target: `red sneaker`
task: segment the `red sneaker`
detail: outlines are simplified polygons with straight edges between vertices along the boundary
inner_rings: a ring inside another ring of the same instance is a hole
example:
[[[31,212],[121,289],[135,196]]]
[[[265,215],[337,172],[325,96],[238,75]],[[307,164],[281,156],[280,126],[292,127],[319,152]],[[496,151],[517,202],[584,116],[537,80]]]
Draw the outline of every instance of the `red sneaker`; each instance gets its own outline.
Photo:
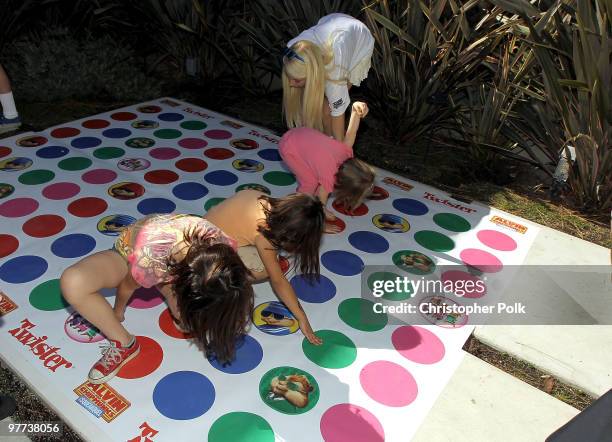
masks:
[[[109,344],[101,346],[102,350],[102,356],[91,369],[88,375],[89,381],[94,384],[99,384],[107,382],[115,376],[122,366],[137,356],[140,351],[140,346],[135,336],[132,346],[122,347],[119,341],[109,340]]]

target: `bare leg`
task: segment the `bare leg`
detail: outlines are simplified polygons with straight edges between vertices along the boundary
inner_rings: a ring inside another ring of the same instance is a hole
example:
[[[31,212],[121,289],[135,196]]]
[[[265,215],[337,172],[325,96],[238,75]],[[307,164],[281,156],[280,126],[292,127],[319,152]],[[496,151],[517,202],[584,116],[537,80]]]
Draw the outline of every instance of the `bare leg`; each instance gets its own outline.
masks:
[[[132,278],[131,272],[128,271],[125,277],[121,282],[117,288],[115,302],[113,309],[116,316],[119,321],[123,322],[125,318],[125,311],[130,298],[135,290],[141,286]]]
[[[10,93],[11,91],[11,87],[10,82],[8,78],[8,76],[2,66],[0,64],[0,94]]]
[[[65,270],[61,277],[61,288],[64,298],[86,319],[95,326],[109,339],[119,341],[123,347],[130,343],[132,337],[119,321],[112,307],[99,292],[102,288],[114,288],[119,286],[128,273],[128,266],[125,260],[117,253],[113,251],[102,251],[87,257]]]
[[[322,120],[324,131],[325,134],[329,136],[334,135],[332,134],[332,130],[331,109],[330,111],[329,103],[326,97],[324,97],[324,99],[322,111]]]

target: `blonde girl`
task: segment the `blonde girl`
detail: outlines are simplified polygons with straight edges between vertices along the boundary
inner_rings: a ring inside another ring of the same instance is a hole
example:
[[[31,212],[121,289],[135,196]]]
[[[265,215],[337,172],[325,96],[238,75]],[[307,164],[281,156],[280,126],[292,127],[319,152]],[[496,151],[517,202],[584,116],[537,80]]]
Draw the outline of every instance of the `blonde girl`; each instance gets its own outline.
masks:
[[[366,78],[370,66],[374,40],[370,32],[362,22],[348,15],[336,13],[323,17],[315,26],[304,31],[289,42],[284,52],[282,77],[283,87],[283,110],[287,126],[291,128],[298,127],[314,128],[327,134],[342,142],[345,134],[345,121],[344,114],[350,103],[349,89],[352,85],[359,86],[362,80]]]

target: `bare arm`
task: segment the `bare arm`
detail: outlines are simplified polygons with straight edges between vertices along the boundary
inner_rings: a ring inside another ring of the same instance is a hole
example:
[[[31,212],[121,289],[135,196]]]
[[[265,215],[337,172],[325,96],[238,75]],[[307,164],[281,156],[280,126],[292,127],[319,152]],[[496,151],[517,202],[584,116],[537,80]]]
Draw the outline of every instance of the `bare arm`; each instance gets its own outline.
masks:
[[[270,283],[274,291],[279,298],[287,307],[298,321],[301,329],[306,338],[313,344],[317,345],[323,342],[313,333],[307,317],[300,304],[293,288],[285,277],[281,269],[276,256],[277,252],[269,242],[261,235],[257,235],[255,242],[256,247],[269,276]]]
[[[340,142],[344,142],[345,134],[345,115],[343,114],[338,116],[331,116],[331,126],[332,134],[333,138]]]
[[[354,102],[352,106],[351,114],[348,127],[343,141],[345,145],[352,149],[354,144],[361,119],[365,117],[368,112],[368,108],[366,103],[362,102]]]

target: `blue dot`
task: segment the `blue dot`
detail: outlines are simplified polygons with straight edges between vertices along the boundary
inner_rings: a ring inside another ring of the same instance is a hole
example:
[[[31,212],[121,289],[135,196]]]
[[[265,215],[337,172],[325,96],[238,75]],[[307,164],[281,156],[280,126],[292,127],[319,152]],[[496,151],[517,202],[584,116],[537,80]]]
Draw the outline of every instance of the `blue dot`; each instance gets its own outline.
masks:
[[[278,150],[279,149],[263,149],[258,152],[258,154],[262,159],[270,161],[282,161],[282,159]]]
[[[36,279],[45,273],[48,267],[48,264],[46,260],[37,256],[27,255],[25,256],[16,257],[5,262],[0,268],[0,278],[6,282],[11,283],[24,283],[32,281]]]
[[[426,214],[429,210],[427,206],[421,202],[417,200],[408,198],[400,198],[394,200],[392,204],[395,209],[405,214],[410,215],[418,216]]]
[[[207,173],[204,177],[205,180],[211,184],[222,186],[232,185],[238,181],[238,177],[231,172],[223,170],[217,170],[219,171],[214,171]]]
[[[306,302],[315,303],[323,303],[333,298],[336,293],[336,287],[330,279],[322,275],[317,281],[316,277],[310,279],[305,275],[296,275],[291,279],[290,283],[294,289],[298,298]]]
[[[384,237],[374,232],[362,231],[358,231],[349,235],[348,240],[353,247],[364,252],[373,253],[381,253],[386,252],[389,248],[389,243]]]
[[[52,243],[51,248],[52,253],[61,258],[73,258],[86,255],[94,249],[96,245],[95,239],[89,235],[83,234],[69,234],[57,239]]]
[[[124,138],[130,136],[132,132],[130,130],[123,128],[112,128],[106,130],[102,132],[102,135],[108,138],[113,138],[117,139],[120,138]]]
[[[356,255],[349,252],[338,250],[332,250],[324,253],[321,257],[321,263],[330,271],[343,276],[351,276],[356,275],[362,272],[364,267],[363,261]]]
[[[177,371],[164,376],[156,385],[153,392],[153,402],[158,411],[163,415],[168,418],[176,420],[187,420],[196,418],[207,412],[212,406],[215,400],[215,389],[211,381],[205,376],[199,373],[192,371]]]
[[[65,156],[69,151],[69,149],[65,147],[61,146],[48,146],[38,150],[36,153],[37,157],[50,159],[59,158]]]
[[[176,209],[176,204],[170,200],[163,198],[149,198],[140,201],[137,206],[138,211],[142,214],[145,215],[160,213],[171,213]]]
[[[176,113],[163,113],[158,115],[158,118],[163,121],[167,121],[171,122],[178,121],[184,119],[184,116],[180,114]]]
[[[102,142],[102,140],[96,137],[80,137],[72,140],[71,143],[72,147],[80,149],[84,149],[91,148],[99,146]]]
[[[225,373],[232,374],[238,374],[245,373],[254,369],[259,365],[263,358],[263,349],[257,340],[250,336],[247,335],[237,340],[235,359],[230,363],[222,364],[215,357],[209,358],[210,364],[215,368]]]
[[[196,200],[201,198],[208,194],[208,189],[204,185],[194,182],[186,182],[175,186],[171,192],[178,198],[184,200]]]

